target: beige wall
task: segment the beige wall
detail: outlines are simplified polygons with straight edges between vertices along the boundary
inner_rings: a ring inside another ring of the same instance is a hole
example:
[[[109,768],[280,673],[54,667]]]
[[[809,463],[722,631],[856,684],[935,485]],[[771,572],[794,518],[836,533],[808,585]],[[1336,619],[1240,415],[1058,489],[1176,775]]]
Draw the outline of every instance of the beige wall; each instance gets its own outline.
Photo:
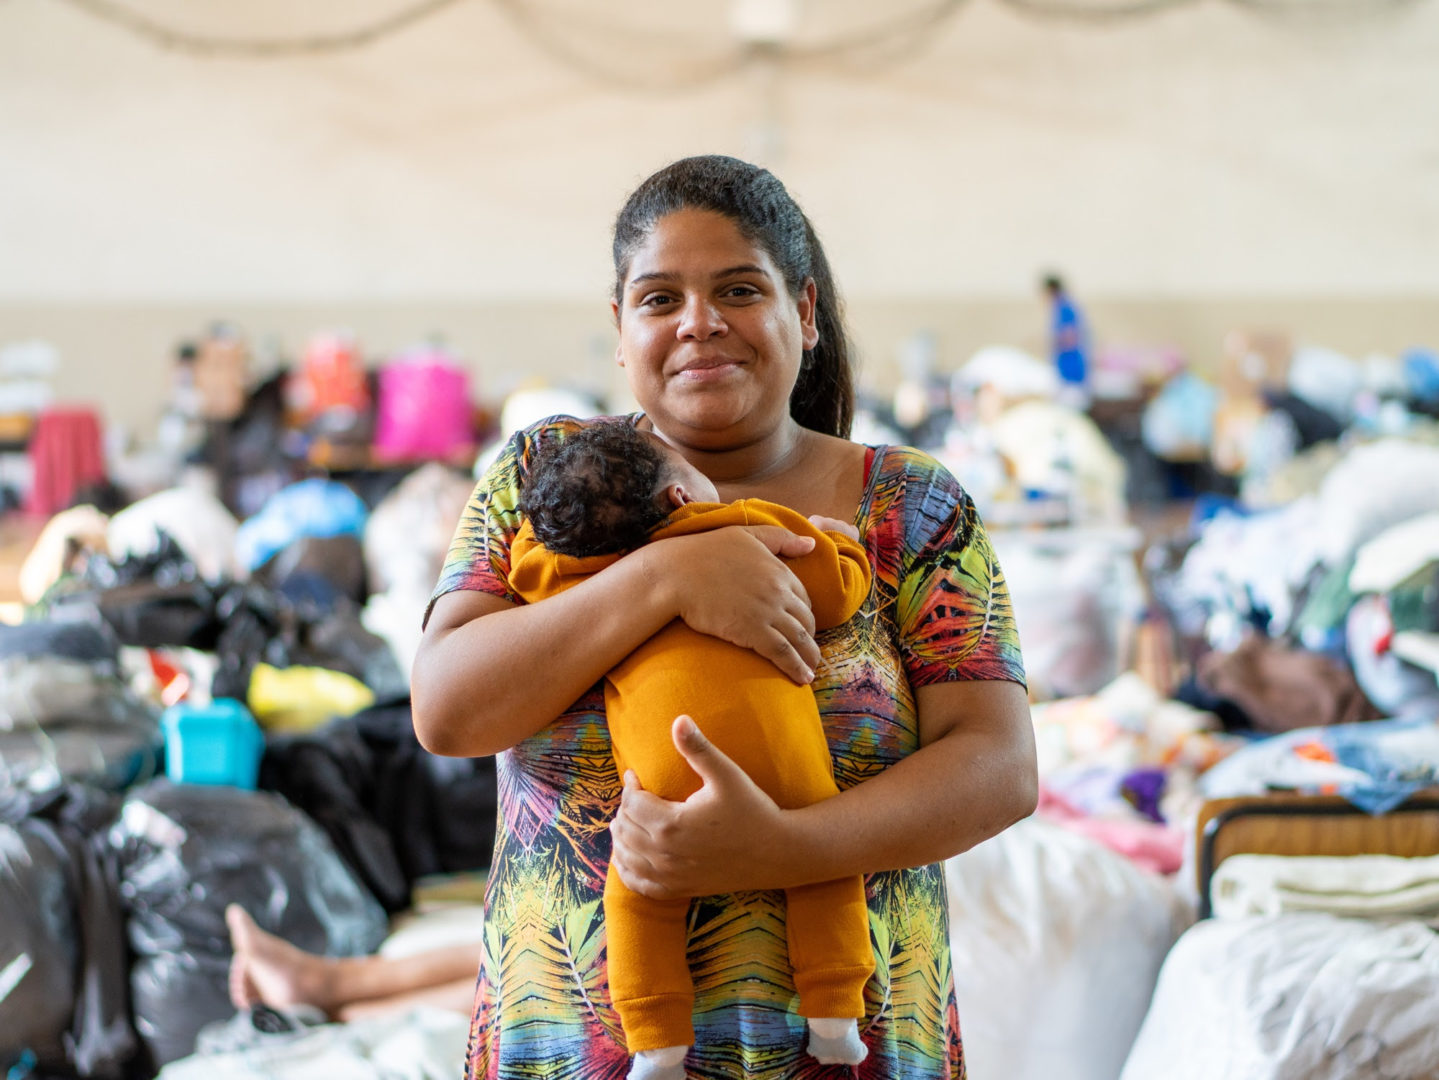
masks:
[[[761,158],[775,167],[815,218],[846,291],[868,381],[885,384],[906,337],[930,329],[948,365],[990,340],[1038,347],[1043,315],[1032,286],[1041,267],[1062,267],[1090,304],[1101,341],[1174,342],[1206,367],[1231,324],[1283,325],[1299,337],[1356,354],[1439,340],[1439,2],[1424,0],[1367,14],[1271,17],[1212,0],[1139,21],[1085,25],[1024,19],[991,0],[971,0],[899,63],[870,54],[746,70],[696,89],[621,89],[615,83],[683,77],[731,54],[723,2],[598,4],[590,0],[462,3],[375,46],[342,55],[280,59],[208,58],[160,50],[63,4],[21,0],[0,6],[0,342],[43,335],[63,347],[62,394],[102,399],[111,415],[139,428],[150,422],[172,344],[220,315],[295,352],[314,328],[351,326],[375,354],[441,331],[471,360],[486,391],[501,391],[528,374],[571,374],[614,389],[606,308],[608,226],[622,196],[648,169],[683,153],[714,150]],[[270,36],[351,26],[396,8],[389,0],[194,5],[181,0],[135,0],[133,8],[192,31]],[[808,0],[799,44],[862,31],[880,6],[858,0]],[[560,63],[555,50],[569,50],[606,78]]]

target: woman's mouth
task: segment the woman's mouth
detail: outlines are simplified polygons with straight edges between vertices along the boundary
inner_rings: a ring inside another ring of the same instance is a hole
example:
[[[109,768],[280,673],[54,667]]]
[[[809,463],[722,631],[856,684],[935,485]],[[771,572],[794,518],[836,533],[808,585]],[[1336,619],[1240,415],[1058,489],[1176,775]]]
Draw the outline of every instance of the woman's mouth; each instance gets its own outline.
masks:
[[[741,366],[735,361],[718,358],[711,360],[693,361],[682,368],[678,374],[679,378],[687,382],[696,383],[711,382],[728,377]]]

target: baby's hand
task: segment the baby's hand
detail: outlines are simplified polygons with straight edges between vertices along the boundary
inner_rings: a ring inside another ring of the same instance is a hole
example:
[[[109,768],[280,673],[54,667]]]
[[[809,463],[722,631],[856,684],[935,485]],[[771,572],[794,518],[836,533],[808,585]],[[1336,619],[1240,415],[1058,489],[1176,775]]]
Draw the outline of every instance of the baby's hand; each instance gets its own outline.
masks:
[[[821,515],[811,515],[808,519],[814,526],[822,531],[835,532],[841,533],[856,541],[859,541],[859,531],[855,525],[846,521]]]

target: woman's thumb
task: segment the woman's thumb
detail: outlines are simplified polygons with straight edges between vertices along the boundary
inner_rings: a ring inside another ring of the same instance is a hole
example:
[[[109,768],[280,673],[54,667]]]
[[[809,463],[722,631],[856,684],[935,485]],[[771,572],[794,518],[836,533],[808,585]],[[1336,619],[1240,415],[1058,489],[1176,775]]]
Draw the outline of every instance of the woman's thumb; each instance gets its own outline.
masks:
[[[682,714],[675,719],[672,728],[672,738],[677,750],[706,784],[719,777],[729,759],[713,745],[690,716]]]

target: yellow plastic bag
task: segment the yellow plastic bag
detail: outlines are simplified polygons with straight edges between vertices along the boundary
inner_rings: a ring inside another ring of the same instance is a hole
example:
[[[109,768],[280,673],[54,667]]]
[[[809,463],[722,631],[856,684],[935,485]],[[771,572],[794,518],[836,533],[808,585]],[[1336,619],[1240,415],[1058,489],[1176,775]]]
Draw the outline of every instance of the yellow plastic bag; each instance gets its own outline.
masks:
[[[309,731],[334,718],[350,716],[374,704],[374,694],[365,684],[345,673],[324,668],[297,665],[281,669],[262,663],[255,665],[249,685],[247,703],[251,712],[263,727],[272,731]]]

